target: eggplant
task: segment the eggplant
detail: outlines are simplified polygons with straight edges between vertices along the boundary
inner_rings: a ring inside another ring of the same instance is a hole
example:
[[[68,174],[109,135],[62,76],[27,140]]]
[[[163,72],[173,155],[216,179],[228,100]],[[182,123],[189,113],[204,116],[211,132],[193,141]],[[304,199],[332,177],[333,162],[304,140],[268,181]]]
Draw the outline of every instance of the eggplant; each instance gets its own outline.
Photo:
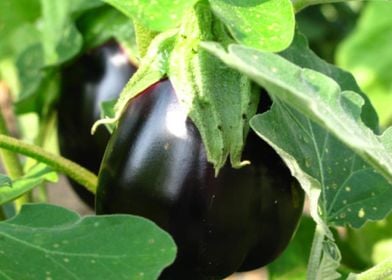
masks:
[[[99,170],[100,164],[110,135],[105,127],[99,127],[94,136],[90,133],[92,125],[101,118],[100,113],[100,107],[102,102],[118,98],[121,91],[127,82],[136,70],[136,68],[129,60],[125,51],[121,49],[120,45],[113,40],[103,45],[87,52],[70,64],[64,67],[61,71],[61,76],[60,97],[57,106],[58,110],[58,130],[59,148],[61,155],[79,164],[97,174]],[[69,179],[72,187],[82,200],[93,209],[94,205],[94,195],[73,180]]]
[[[240,169],[234,169],[227,163],[215,178],[213,166],[208,162],[200,134],[179,103],[170,81],[165,79],[147,89],[129,102],[108,144],[100,170],[96,200],[96,214],[124,213],[142,216],[151,220],[172,235],[178,248],[177,256],[175,262],[163,271],[159,279],[221,279],[237,271],[251,270],[268,264],[281,254],[291,239],[298,224],[303,209],[304,193],[280,158],[268,144],[262,140],[254,132],[249,132],[243,154],[243,159],[250,160],[251,164]]]

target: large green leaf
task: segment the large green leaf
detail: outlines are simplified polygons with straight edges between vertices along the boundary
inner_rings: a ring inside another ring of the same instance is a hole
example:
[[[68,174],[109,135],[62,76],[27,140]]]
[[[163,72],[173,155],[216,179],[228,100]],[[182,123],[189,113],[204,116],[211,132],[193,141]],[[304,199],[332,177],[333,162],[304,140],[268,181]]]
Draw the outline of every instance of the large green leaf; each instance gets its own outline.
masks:
[[[354,227],[360,227],[368,220],[379,220],[385,217],[392,209],[392,185],[354,152],[332,135],[323,127],[317,124],[293,108],[277,99],[269,112],[257,116],[251,120],[251,126],[269,143],[273,146],[284,159],[303,186],[320,189],[319,205],[318,210],[321,214],[324,221],[329,225],[350,225]]]
[[[317,234],[321,236],[319,244],[322,248],[322,260],[315,260],[312,273],[320,275],[321,279],[337,279],[340,275],[336,273],[341,257],[328,226],[333,225],[350,225],[358,227],[370,219],[382,219],[392,210],[392,168],[392,128],[379,137],[361,121],[361,108],[364,102],[361,96],[352,91],[343,91],[335,81],[315,70],[301,68],[278,55],[263,52],[237,45],[228,46],[228,53],[217,43],[204,43],[203,46],[231,66],[246,74],[268,91],[274,102],[270,111],[251,119],[251,127],[279,153],[310,198],[310,211],[318,226]]]
[[[151,222],[140,217],[127,215],[95,216],[80,217],[77,213],[60,207],[44,204],[29,204],[24,205],[19,215],[12,219],[0,223],[0,278],[12,280],[33,279],[144,279],[156,279],[163,268],[171,263],[174,259],[176,251],[174,243],[170,236]]]
[[[340,46],[337,55],[337,61],[339,65],[353,73],[356,77],[361,86],[369,95],[376,108],[379,113],[382,124],[386,125],[392,118],[391,103],[392,105],[392,54],[391,50],[392,42],[392,6],[390,1],[374,1],[367,4],[362,14],[358,25],[352,33]]]
[[[301,68],[276,54],[262,52],[239,45],[230,45],[228,52],[215,43],[204,43],[204,47],[219,57],[229,65],[246,74],[262,86],[277,99],[281,100],[297,110],[329,132],[342,142],[356,154],[368,163],[388,180],[392,182],[392,164],[391,131],[386,132],[382,137],[376,135],[362,122],[360,117],[363,100],[358,94],[348,91],[343,92],[335,81],[317,71]]]
[[[185,12],[191,8],[198,0],[162,0],[158,1],[144,0],[102,0],[113,6],[130,18],[140,22],[152,30],[157,31],[164,31],[179,25]]]
[[[249,0],[245,1],[241,0],[210,0],[211,7],[214,12],[226,25],[235,39],[240,43],[247,46],[266,51],[281,51],[289,46],[293,38],[294,33],[295,21],[293,6],[291,0]]]

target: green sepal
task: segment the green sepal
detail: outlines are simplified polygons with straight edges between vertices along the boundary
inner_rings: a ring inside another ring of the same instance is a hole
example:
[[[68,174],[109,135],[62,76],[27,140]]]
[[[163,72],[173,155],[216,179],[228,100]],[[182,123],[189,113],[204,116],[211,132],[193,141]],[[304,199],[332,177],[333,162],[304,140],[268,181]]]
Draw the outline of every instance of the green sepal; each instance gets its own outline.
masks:
[[[130,100],[145,90],[150,86],[162,79],[166,75],[167,71],[169,58],[175,41],[177,30],[171,30],[166,32],[165,32],[158,35],[153,39],[147,51],[146,55],[142,58],[138,70],[132,77],[122,91],[119,98],[116,103],[114,109],[116,114],[112,117],[106,117],[96,122],[92,128],[92,134],[100,124],[104,124],[109,125],[117,123],[127,105]]]
[[[208,161],[214,165],[216,176],[230,155],[231,165],[236,169],[250,162],[240,160],[248,128],[248,121],[255,113],[258,101],[258,94],[252,89],[252,85],[249,79],[235,70],[229,68],[217,58],[210,54],[199,46],[200,42],[213,40],[225,43],[232,42],[225,30],[222,23],[215,18],[206,2],[199,2],[191,12],[185,16],[179,32],[173,52],[170,58],[169,76],[179,100],[200,132],[206,150]]]

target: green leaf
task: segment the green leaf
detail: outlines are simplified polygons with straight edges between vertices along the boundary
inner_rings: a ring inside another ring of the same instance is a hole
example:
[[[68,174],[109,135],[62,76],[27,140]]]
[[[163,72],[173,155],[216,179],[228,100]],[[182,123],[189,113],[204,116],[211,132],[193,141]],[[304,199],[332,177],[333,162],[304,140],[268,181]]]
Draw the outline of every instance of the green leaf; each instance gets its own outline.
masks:
[[[106,42],[111,38],[115,38],[121,43],[122,47],[126,46],[131,57],[131,61],[136,61],[137,53],[136,49],[136,44],[134,36],[134,29],[132,21],[117,10],[110,6],[107,5],[90,10],[79,18],[76,23],[77,27],[83,35],[84,49],[90,49],[98,46]]]
[[[390,144],[390,137],[381,137],[376,135],[366,126],[362,122],[360,118],[361,110],[364,101],[358,94],[348,91],[342,92],[340,87],[335,81],[320,73],[309,69],[303,69],[276,54],[262,52],[239,45],[230,45],[228,53],[216,43],[204,43],[203,46],[231,66],[246,74],[259,84],[267,89],[269,93],[297,110],[332,134],[388,180],[392,182],[392,151],[386,147],[388,140]]]
[[[0,190],[5,187],[12,188],[13,183],[11,179],[7,176],[3,174],[0,174]]]
[[[42,7],[43,21],[44,25],[42,34],[43,36],[42,40],[45,54],[45,65],[50,65],[59,64],[69,59],[79,52],[82,46],[82,37],[72,22],[70,17],[73,7],[73,1],[63,1],[41,0]]]
[[[36,44],[29,47],[21,53],[16,62],[19,76],[20,86],[20,91],[18,94],[18,98],[15,104],[15,112],[18,114],[22,114],[30,112],[35,112],[41,117],[48,113],[56,98],[59,84],[58,67],[44,67],[45,54],[41,44]]]
[[[367,95],[362,92],[352,74],[341,69],[332,64],[330,64],[317,56],[309,47],[306,39],[301,33],[297,32],[291,45],[291,46],[284,51],[280,53],[284,58],[301,67],[311,69],[320,72],[336,81],[339,85],[342,91],[354,91],[360,94],[365,101],[365,102],[362,108],[361,117],[362,121],[375,132],[378,132],[379,128],[378,120],[378,116]]]
[[[70,59],[80,52],[82,47],[82,38],[74,23],[74,19],[84,11],[99,6],[103,4],[97,0],[86,2],[82,0],[62,1],[57,1],[41,0],[42,15],[41,19],[42,23],[42,27],[37,35],[37,40],[32,40],[30,44],[25,46],[16,59],[16,64],[19,72],[20,84],[20,89],[16,106],[16,113],[21,114],[31,112],[36,112],[41,117],[45,115],[51,107],[57,96],[58,76],[55,75],[58,73],[58,65]]]
[[[245,1],[241,0],[209,0],[213,11],[226,25],[235,39],[241,44],[261,50],[274,52],[283,50],[289,46],[294,36],[295,22],[294,10],[290,0],[249,0]]]
[[[375,220],[384,218],[392,209],[392,185],[354,152],[326,130],[293,108],[277,99],[269,112],[254,117],[251,121],[252,128],[278,151],[302,185],[321,190],[319,201],[313,201],[313,205],[318,205],[324,222],[330,225],[350,225],[354,227],[361,227],[368,219]]]
[[[57,182],[57,174],[49,167],[43,164],[37,164],[30,169],[22,178],[17,179],[12,182],[12,186],[0,188],[0,205],[2,205],[17,198],[27,192],[31,190],[45,181],[53,182]],[[1,182],[0,186],[2,186]]]
[[[40,13],[40,9],[39,0],[0,0],[0,36],[1,40],[0,49],[0,59],[5,56],[11,55],[15,52],[14,48],[15,36],[15,32],[24,25],[29,24],[33,24],[38,18]],[[26,43],[23,37],[17,37],[18,44],[20,49],[20,45],[24,46]]]
[[[12,219],[0,223],[0,277],[7,279],[24,279],[27,274],[30,279],[148,279],[156,279],[164,267],[168,265],[174,260],[176,251],[174,243],[170,236],[151,222],[140,217],[127,215],[95,216],[80,217],[77,213],[60,207],[44,204],[28,204],[23,206],[19,215]]]
[[[116,8],[127,16],[132,19],[136,19],[151,30],[158,31],[165,31],[179,25],[185,12],[191,8],[198,0],[162,0],[158,1],[142,0],[102,0]]]
[[[390,108],[390,104],[392,104],[392,55],[391,51],[392,41],[392,6],[390,1],[374,1],[365,6],[356,29],[343,42],[340,46],[337,53],[337,63],[344,68],[352,72],[364,90],[368,94],[380,115],[381,124],[386,125],[392,118],[392,114]]]
[[[25,49],[19,56],[16,62],[16,66],[17,66],[21,91],[19,94],[19,100],[25,99],[35,94],[40,86],[44,77],[44,73],[42,69],[44,64],[44,50],[40,44],[35,44]]]

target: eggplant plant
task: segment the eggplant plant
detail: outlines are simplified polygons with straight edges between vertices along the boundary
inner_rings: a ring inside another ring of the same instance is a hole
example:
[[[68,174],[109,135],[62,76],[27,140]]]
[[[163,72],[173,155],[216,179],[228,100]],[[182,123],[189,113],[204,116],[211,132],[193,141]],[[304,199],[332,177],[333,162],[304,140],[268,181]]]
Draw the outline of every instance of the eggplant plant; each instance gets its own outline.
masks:
[[[391,235],[392,183],[392,135],[389,106],[392,56],[388,48],[392,4],[388,2],[355,3],[303,0],[178,0],[174,1],[114,0],[69,1],[33,0],[1,0],[0,8],[0,160],[3,170],[0,175],[0,279],[221,279],[261,267],[270,279],[387,279],[392,277]],[[59,173],[67,175],[73,188],[96,211],[84,217],[69,209],[51,204],[48,189],[65,187],[56,183]]]

